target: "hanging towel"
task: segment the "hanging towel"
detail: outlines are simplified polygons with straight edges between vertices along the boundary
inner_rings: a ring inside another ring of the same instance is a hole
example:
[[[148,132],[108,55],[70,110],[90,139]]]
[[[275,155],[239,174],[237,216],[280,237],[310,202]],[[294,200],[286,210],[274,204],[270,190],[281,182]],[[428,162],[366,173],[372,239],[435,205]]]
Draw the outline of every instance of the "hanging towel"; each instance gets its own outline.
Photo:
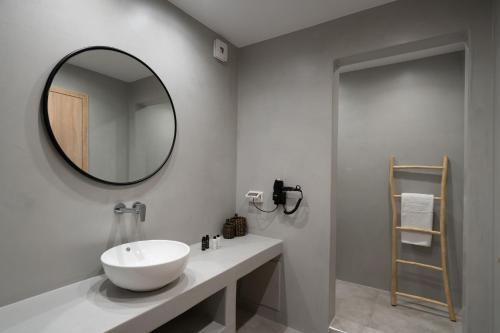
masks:
[[[401,212],[401,227],[410,227],[431,230],[433,223],[433,217],[434,197],[433,195],[413,193],[402,193]],[[430,247],[432,238],[432,235],[413,232],[402,232],[401,239],[402,243]]]

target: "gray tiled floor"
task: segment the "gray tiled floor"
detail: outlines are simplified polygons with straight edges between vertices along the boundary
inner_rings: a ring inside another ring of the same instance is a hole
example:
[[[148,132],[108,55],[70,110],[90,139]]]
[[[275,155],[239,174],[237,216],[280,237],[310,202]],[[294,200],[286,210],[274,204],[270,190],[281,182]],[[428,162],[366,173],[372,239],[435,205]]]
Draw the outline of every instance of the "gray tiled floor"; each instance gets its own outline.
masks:
[[[339,280],[336,282],[336,316],[332,326],[337,329],[349,333],[458,333],[462,331],[460,320],[456,323],[452,322],[448,319],[447,312],[442,308],[431,307],[428,305],[402,299],[398,299],[398,306],[393,307],[390,303],[390,294],[386,291],[377,289]]]

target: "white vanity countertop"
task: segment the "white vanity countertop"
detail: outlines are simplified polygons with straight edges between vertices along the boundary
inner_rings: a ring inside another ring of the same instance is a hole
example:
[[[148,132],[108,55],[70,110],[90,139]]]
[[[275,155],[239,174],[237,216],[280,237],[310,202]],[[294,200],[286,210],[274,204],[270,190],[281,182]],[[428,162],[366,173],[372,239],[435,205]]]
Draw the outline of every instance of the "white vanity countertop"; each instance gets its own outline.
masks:
[[[198,243],[191,246],[191,253],[185,272],[178,280],[159,290],[150,292],[131,292],[116,287],[103,275],[94,277],[11,304],[0,308],[0,332],[108,332],[147,332],[174,318],[196,304],[270,260],[282,253],[282,240],[274,239],[251,234],[230,240],[223,239],[221,249],[202,252]]]

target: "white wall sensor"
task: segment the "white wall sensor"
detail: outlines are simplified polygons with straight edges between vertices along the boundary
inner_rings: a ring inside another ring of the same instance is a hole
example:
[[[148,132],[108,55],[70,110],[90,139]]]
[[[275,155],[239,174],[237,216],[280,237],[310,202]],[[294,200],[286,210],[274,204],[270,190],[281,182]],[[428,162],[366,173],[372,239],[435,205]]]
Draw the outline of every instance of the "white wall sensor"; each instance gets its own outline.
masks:
[[[249,190],[245,196],[245,197],[251,201],[253,201],[257,203],[263,202],[263,192],[261,191],[259,191]]]
[[[218,39],[215,39],[214,42],[213,52],[213,56],[217,59],[223,62],[227,62],[228,58],[228,48],[227,44],[222,41]]]

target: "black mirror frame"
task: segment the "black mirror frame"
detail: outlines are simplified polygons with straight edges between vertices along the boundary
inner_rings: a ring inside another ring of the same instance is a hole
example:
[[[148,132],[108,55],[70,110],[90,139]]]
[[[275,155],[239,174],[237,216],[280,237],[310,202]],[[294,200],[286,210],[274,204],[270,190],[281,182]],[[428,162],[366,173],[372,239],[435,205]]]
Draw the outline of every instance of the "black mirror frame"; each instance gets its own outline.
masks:
[[[155,72],[144,62],[138,58],[122,50],[116,48],[105,46],[91,46],[74,51],[67,55],[59,61],[51,72],[46,82],[42,96],[42,115],[45,126],[51,140],[56,149],[68,164],[71,166],[81,174],[89,178],[101,183],[120,186],[137,184],[150,178],[161,170],[171,156],[175,143],[177,135],[177,121],[175,109],[171,96],[163,82]],[[157,169],[150,174],[137,180],[125,182],[114,182],[96,177],[78,167],[65,153],[57,141],[51,127],[48,112],[48,102],[49,92],[54,78],[62,66],[71,58],[79,54],[91,50],[106,50],[118,52],[128,56],[134,59],[149,69],[160,83],[167,95],[171,103],[174,119],[174,134],[172,143],[169,151],[165,159]]]

